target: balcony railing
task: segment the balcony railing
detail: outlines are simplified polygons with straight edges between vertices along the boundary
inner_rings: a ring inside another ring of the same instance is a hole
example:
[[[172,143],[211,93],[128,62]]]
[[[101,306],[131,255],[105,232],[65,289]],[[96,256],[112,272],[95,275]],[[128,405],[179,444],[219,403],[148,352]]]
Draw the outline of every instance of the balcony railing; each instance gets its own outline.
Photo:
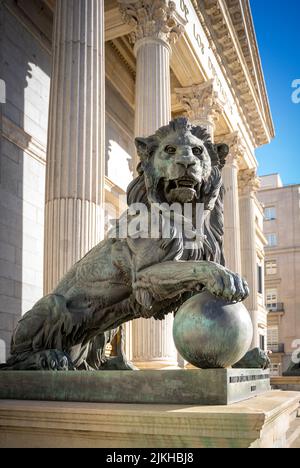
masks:
[[[276,303],[278,304],[273,304],[271,305],[267,304],[266,307],[269,312],[274,313],[279,312],[283,312],[285,311],[284,307],[284,303]]]
[[[276,345],[272,345],[268,346],[268,350],[275,354],[278,353],[282,353],[283,355],[285,351],[285,347],[284,343],[280,343]]]

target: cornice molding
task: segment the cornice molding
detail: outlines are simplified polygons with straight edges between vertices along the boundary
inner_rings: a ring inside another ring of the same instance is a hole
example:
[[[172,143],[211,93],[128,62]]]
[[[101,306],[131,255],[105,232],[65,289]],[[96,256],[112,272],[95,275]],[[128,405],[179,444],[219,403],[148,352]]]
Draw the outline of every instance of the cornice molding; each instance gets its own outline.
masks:
[[[232,22],[231,15],[227,6],[226,0],[191,0],[210,43],[210,45],[231,88],[241,113],[246,119],[248,130],[253,139],[255,146],[259,146],[269,143],[274,136],[274,130],[265,88],[264,91],[265,97],[263,102],[260,98],[244,55],[236,29]],[[245,2],[249,0],[242,0]]]

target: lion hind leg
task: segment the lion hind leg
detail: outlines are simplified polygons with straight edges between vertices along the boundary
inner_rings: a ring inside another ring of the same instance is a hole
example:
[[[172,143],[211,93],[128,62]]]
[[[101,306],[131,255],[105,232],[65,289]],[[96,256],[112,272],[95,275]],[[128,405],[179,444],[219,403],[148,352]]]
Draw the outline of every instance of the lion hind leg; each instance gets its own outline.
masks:
[[[95,370],[138,370],[127,358],[125,352],[125,336],[124,327],[120,326],[119,328],[100,334],[93,339],[90,344],[86,364],[91,368]],[[106,349],[107,345],[112,343],[112,342],[118,333],[117,356],[107,357],[106,354]]]
[[[0,366],[0,370],[6,370],[19,371],[23,370],[42,371],[64,371],[75,370],[75,367],[69,355],[63,351],[55,350],[44,350],[35,352],[19,354],[11,357],[6,364]]]

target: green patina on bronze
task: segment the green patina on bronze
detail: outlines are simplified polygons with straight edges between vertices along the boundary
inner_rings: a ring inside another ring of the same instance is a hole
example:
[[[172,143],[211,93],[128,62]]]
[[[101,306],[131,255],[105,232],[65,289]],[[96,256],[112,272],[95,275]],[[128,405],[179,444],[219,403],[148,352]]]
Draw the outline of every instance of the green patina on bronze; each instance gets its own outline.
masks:
[[[121,238],[120,233],[125,215],[129,222],[136,219],[137,215],[128,210],[119,220],[113,233],[93,249],[66,274],[52,294],[41,299],[19,322],[13,335],[10,360],[0,368],[8,370],[63,370],[135,369],[124,354],[124,346],[120,346],[118,358],[107,359],[105,355],[106,346],[115,336],[119,327],[126,322],[142,317],[163,320],[167,314],[176,312],[187,299],[204,288],[214,295],[228,301],[241,302],[250,294],[246,281],[226,268],[223,250],[223,236],[224,232],[222,171],[230,148],[225,145],[214,145],[205,128],[192,125],[185,117],[173,121],[148,138],[136,138],[136,146],[139,157],[138,176],[128,187],[128,204],[144,203],[148,217],[151,212],[151,203],[165,204],[169,209],[161,211],[159,226],[164,224],[170,215],[170,206],[176,202],[182,207],[186,203],[190,203],[193,210],[198,203],[204,206],[203,235],[198,238],[194,224],[194,211],[189,234],[194,234],[193,240],[188,236],[190,246],[186,246],[187,236],[178,229],[178,218],[174,215],[171,221],[173,231],[169,237],[163,237],[163,232],[156,238]],[[182,226],[184,218],[182,214],[179,219]]]
[[[216,368],[226,368],[231,366],[241,360],[245,355],[249,349],[253,338],[253,328],[249,313],[242,303],[230,303],[205,292],[190,298],[180,309],[176,315],[173,328],[173,335],[175,344],[182,357],[195,366],[203,369]]]
[[[154,404],[195,405],[228,405],[257,395],[266,391],[270,390],[269,373],[265,371],[255,370],[212,369],[208,370],[162,370],[128,371],[70,372],[10,371],[0,372],[0,399],[47,401],[110,403]]]

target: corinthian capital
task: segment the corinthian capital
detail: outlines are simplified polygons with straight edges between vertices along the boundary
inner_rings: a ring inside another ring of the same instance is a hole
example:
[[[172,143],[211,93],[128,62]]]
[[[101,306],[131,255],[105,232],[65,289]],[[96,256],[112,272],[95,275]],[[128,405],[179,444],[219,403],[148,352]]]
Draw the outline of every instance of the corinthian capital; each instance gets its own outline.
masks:
[[[244,158],[246,151],[246,147],[241,137],[240,133],[237,131],[232,133],[224,135],[219,137],[220,141],[217,141],[217,143],[224,143],[228,145],[230,152],[226,160],[228,165],[233,164],[240,166]]]
[[[254,169],[246,169],[239,172],[239,191],[240,195],[243,195],[252,194],[258,191],[260,187],[260,181],[257,175],[257,171],[254,167]]]
[[[220,116],[222,114],[225,103],[216,87],[215,80],[210,80],[202,84],[184,88],[179,88],[175,90],[178,99],[185,109],[188,117],[194,123],[200,125],[208,126],[210,125],[214,127]]]
[[[170,44],[175,43],[184,31],[184,28],[187,22],[176,12],[176,5],[174,1],[162,0],[118,0],[124,21],[134,26],[135,30],[132,34],[132,39],[135,43],[141,39],[148,38],[160,39]]]

